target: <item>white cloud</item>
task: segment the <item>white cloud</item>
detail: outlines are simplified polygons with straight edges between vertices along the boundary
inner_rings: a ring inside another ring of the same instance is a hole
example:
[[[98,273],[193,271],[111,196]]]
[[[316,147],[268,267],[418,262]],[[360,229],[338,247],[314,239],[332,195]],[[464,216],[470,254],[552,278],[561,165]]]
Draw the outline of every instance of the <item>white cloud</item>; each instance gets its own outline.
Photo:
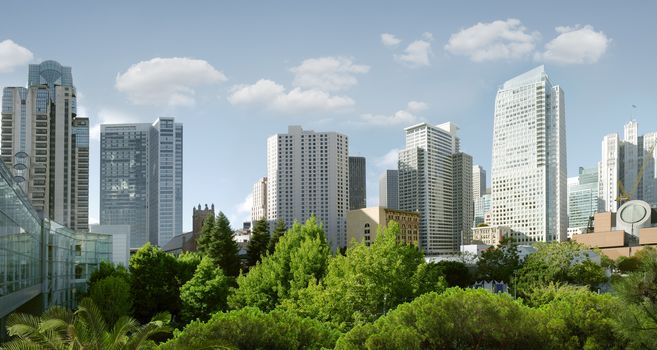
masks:
[[[236,207],[238,215],[239,214],[250,214],[251,212],[253,201],[253,194],[249,193],[240,204]]]
[[[388,33],[385,33],[381,34],[381,41],[384,46],[389,47],[396,47],[397,45],[401,43],[401,39],[397,38],[395,35]]]
[[[535,54],[535,59],[560,64],[575,64],[596,63],[606,51],[611,41],[602,31],[596,32],[592,26],[588,25],[582,27],[578,26],[572,27],[557,27],[555,28],[559,35],[545,45],[545,52]]]
[[[415,124],[423,120],[415,114],[421,112],[429,108],[426,103],[418,101],[410,101],[405,109],[397,111],[391,115],[375,114],[365,114],[361,115],[361,122],[370,126],[392,126],[405,125],[407,126]]]
[[[426,32],[422,34],[422,40],[416,40],[409,44],[401,55],[395,55],[395,58],[399,61],[411,67],[430,66],[430,56],[432,55],[431,46],[431,42],[433,39],[432,33]]]
[[[117,75],[115,87],[119,91],[127,94],[133,104],[147,105],[189,106],[195,103],[196,89],[201,86],[219,83],[227,80],[226,76],[204,60],[173,57],[175,58],[154,58],[148,61],[142,61],[129,67],[127,71]]]
[[[396,148],[392,149],[384,155],[376,158],[374,163],[378,168],[383,169],[397,169],[398,163],[398,155],[400,150]]]
[[[33,54],[28,49],[17,44],[13,41],[9,39],[0,42],[0,73],[12,72],[17,67],[27,64],[33,59]]]
[[[295,113],[325,111],[337,111],[346,109],[354,105],[354,101],[350,98],[345,96],[333,96],[326,92],[315,89],[304,90],[298,87],[286,92],[285,87],[273,81],[265,79],[262,79],[251,85],[237,85],[232,88],[227,100],[234,105],[248,105],[259,106],[271,110],[284,113]]]
[[[327,91],[335,91],[347,89],[357,84],[356,74],[368,73],[370,67],[366,65],[360,65],[354,64],[350,58],[342,57],[321,57],[319,58],[313,58],[304,60],[300,65],[291,69],[295,76],[293,83],[296,87],[316,89]]]
[[[531,53],[534,49],[536,40],[540,37],[537,32],[529,33],[526,27],[517,19],[507,19],[506,21],[500,20],[488,23],[478,23],[473,26],[452,34],[444,49],[455,55],[462,55],[467,56],[473,61],[478,62],[503,59],[515,59],[524,57]]]
[[[128,123],[135,122],[135,118],[126,113],[110,109],[101,109],[98,113],[97,120],[99,121],[90,127],[90,139],[96,141],[100,140],[101,124],[113,124]]]

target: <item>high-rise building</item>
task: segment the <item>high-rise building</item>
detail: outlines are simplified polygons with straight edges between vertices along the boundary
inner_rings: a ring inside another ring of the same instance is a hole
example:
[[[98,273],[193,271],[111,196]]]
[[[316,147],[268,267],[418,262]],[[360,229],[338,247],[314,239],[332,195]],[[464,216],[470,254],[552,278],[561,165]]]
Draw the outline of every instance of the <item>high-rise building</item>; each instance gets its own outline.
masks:
[[[485,194],[480,197],[474,199],[474,218],[473,227],[477,227],[480,224],[491,224],[486,221],[487,213],[490,218],[491,204],[491,194]]]
[[[128,224],[131,228],[130,248],[139,248],[147,242],[161,246],[165,244],[174,236],[182,233],[182,141],[182,124],[174,122],[174,118],[160,118],[152,124],[146,123],[120,124],[101,124],[100,225]]]
[[[657,207],[657,172],[655,159],[657,158],[657,133],[647,133],[639,136],[637,121],[630,121],[624,127],[624,134],[622,140],[617,133],[604,136],[602,143],[602,159],[598,166],[599,176],[599,196],[602,201],[604,211],[615,212],[622,203],[618,203],[619,198],[625,195],[631,197],[626,199],[636,199],[645,201],[653,207]]]
[[[566,147],[564,94],[558,85],[553,85],[544,70],[544,66],[540,66],[516,77],[508,81],[498,90],[495,103],[492,164],[492,216],[493,226],[508,226],[514,231],[514,238],[521,243],[541,241],[565,241],[567,232]]]
[[[399,174],[398,170],[386,170],[380,178],[379,181],[379,206],[386,208],[393,209],[399,209],[399,184],[398,180],[399,178]]]
[[[3,161],[11,168],[16,181],[26,194],[34,207],[43,217],[56,221],[73,230],[88,231],[89,153],[89,119],[77,117],[76,93],[70,67],[65,67],[54,61],[45,61],[40,64],[29,64],[28,87],[9,87],[4,89],[2,104],[2,138],[1,152]]]
[[[349,201],[350,205],[348,209],[352,210],[364,208],[366,207],[366,161],[365,157],[359,157],[349,156]]]
[[[453,222],[454,234],[454,250],[459,250],[461,244],[467,243],[471,235],[472,223],[474,219],[473,191],[472,186],[473,186],[472,157],[462,152],[458,152],[452,155],[452,172],[454,199],[453,212],[454,224]]]
[[[477,200],[476,199],[486,194],[486,172],[481,166],[477,165],[473,165],[472,170],[472,179],[473,199]]]
[[[267,218],[267,177],[261,177],[253,186],[252,195],[251,222],[254,222],[263,218]]]
[[[316,132],[309,130],[304,130],[299,126],[289,126],[287,134],[276,134],[267,139],[267,218],[271,221],[282,219],[289,228],[295,221],[302,222],[315,215],[318,221],[322,224],[328,240],[333,250],[346,246],[346,217],[349,207],[349,157],[347,136],[334,132]]]
[[[434,127],[425,122],[405,128],[406,146],[399,154],[399,209],[420,213],[420,247],[428,254],[447,254],[456,252],[455,248],[460,242],[460,236],[455,234],[455,227],[460,227],[454,217],[454,209],[457,199],[462,199],[455,195],[454,184],[453,155],[459,152],[460,142],[457,136],[458,128],[452,123],[445,123]],[[471,160],[467,173],[471,174]],[[465,186],[469,190],[471,195],[471,188]],[[467,181],[472,181],[470,176]]]
[[[598,196],[598,168],[590,168],[586,169],[580,166],[578,177],[568,178],[568,215],[569,221],[568,232],[569,236],[579,233],[584,233],[585,229],[589,226],[589,218],[601,209],[601,202]]]

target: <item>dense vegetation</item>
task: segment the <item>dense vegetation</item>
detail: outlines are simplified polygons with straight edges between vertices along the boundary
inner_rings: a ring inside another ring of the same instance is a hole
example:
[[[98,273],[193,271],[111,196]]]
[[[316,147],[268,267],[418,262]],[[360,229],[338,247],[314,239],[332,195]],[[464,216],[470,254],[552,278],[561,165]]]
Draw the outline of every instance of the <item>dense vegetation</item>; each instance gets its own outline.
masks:
[[[117,349],[140,347],[168,349],[188,348],[245,349],[529,349],[657,349],[657,251],[646,248],[633,257],[599,263],[590,259],[587,249],[575,243],[536,244],[537,252],[521,259],[514,243],[507,240],[482,255],[474,267],[459,261],[427,262],[416,246],[397,242],[400,227],[394,222],[381,229],[372,245],[354,244],[342,253],[332,254],[321,226],[312,217],[304,224],[297,223],[288,229],[279,221],[270,237],[266,222],[257,222],[254,228],[256,238],[248,248],[247,260],[240,261],[227,218],[221,214],[206,221],[199,241],[200,253],[173,256],[147,244],[131,258],[129,270],[104,263],[89,280],[89,298],[80,306],[100,305],[97,311],[106,324],[113,325],[132,320],[116,344]],[[56,307],[39,318],[13,315],[8,330],[15,340],[2,346],[8,349],[25,349],[18,344],[55,333],[65,345],[74,337],[61,329],[51,334],[41,331],[51,324],[68,325],[83,321],[48,322],[52,315],[66,311]],[[169,335],[148,341],[137,321],[149,325],[156,323],[158,332],[166,329],[161,312],[171,316]],[[474,281],[497,280],[510,284],[510,293],[495,294],[483,289],[468,289]],[[111,339],[111,327],[105,326],[93,338]]]

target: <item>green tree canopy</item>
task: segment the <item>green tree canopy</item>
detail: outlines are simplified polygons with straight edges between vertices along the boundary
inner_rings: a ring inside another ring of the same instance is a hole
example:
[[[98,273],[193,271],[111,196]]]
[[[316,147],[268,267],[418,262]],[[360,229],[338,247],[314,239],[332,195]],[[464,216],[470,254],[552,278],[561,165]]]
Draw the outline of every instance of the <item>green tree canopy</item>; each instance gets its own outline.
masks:
[[[97,268],[93,271],[87,283],[90,290],[94,283],[107,277],[116,276],[121,278],[130,284],[130,274],[127,268],[121,265],[116,265],[111,262],[107,261],[101,261]]]
[[[268,246],[268,250],[270,254],[273,254],[275,247],[279,241],[282,236],[286,233],[287,229],[285,222],[281,219],[277,220],[277,221],[270,240]]]
[[[208,257],[204,257],[198,266],[192,278],[181,287],[180,293],[182,304],[182,316],[187,321],[195,319],[207,320],[216,311],[227,309],[227,298],[230,283],[229,278],[225,276],[222,269],[214,264],[214,262]]]
[[[294,295],[307,286],[310,281],[315,281],[322,278],[325,274],[330,252],[323,229],[318,225],[314,216],[303,225],[297,223],[284,235],[276,246],[274,253],[264,257],[261,263],[251,268],[248,274],[239,276],[237,280],[238,287],[229,298],[229,305],[233,308],[239,308],[247,306],[254,306],[266,311],[274,309],[280,301]]]
[[[231,228],[229,221],[222,211],[220,212],[215,219],[206,219],[201,233],[198,239],[198,250],[203,254],[213,259],[215,263],[221,266],[227,276],[237,277],[239,275],[241,262],[239,256],[239,248],[234,238],[234,233]]]
[[[89,294],[91,298],[99,308],[104,320],[110,324],[116,323],[120,317],[131,315],[132,303],[132,297],[130,289],[130,284],[122,278],[118,276],[109,276],[94,283],[91,288]]]
[[[473,282],[471,273],[467,266],[463,262],[457,261],[452,261],[444,260],[436,263],[439,269],[445,278],[448,287],[453,287],[457,286],[463,288],[469,287]]]
[[[512,239],[504,238],[496,248],[490,249],[483,252],[477,262],[477,279],[489,281],[492,280],[510,283],[514,272],[520,267],[520,262],[516,245]]]
[[[270,242],[269,227],[267,220],[263,218],[254,223],[250,240],[249,240],[247,248],[247,266],[254,266],[256,263],[261,261],[261,257],[265,255],[268,250],[268,246]]]

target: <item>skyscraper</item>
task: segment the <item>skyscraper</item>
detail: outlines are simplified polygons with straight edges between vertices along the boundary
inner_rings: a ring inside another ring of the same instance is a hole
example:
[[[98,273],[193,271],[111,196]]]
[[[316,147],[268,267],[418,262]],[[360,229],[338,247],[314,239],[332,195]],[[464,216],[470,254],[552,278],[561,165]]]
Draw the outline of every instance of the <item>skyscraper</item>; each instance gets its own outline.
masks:
[[[366,207],[366,161],[365,157],[356,157],[350,156],[349,159],[349,210],[361,209]]]
[[[457,136],[458,128],[452,123],[445,123],[437,126],[433,126],[426,123],[422,123],[405,128],[406,138],[406,147],[399,154],[399,209],[407,211],[420,212],[420,247],[428,254],[446,254],[456,252],[455,248],[460,242],[460,237],[455,234],[455,227],[460,227],[460,223],[455,225],[454,210],[458,197],[454,192],[454,172],[453,155],[459,152],[460,142]],[[471,162],[467,171],[470,175]],[[472,190],[468,188],[470,194]]]
[[[564,94],[560,87],[551,83],[542,65],[508,81],[498,90],[495,103],[492,166],[492,226],[509,226],[514,232],[514,238],[523,243],[527,242],[565,240],[567,232],[566,153]]]
[[[54,61],[45,61],[40,64],[29,64],[28,87],[9,87],[4,89],[2,104],[2,139],[1,152],[3,161],[11,168],[16,181],[26,194],[34,207],[43,217],[56,221],[73,230],[88,231],[88,216],[89,132],[88,119],[77,117],[76,93],[70,67],[66,67]]]
[[[589,222],[589,217],[593,216],[601,207],[601,202],[598,196],[598,168],[589,168],[587,169],[580,167],[578,177],[568,178],[568,216],[569,220],[568,231],[568,235],[583,233],[588,226]]]
[[[398,191],[399,185],[398,178],[399,174],[398,170],[386,170],[380,178],[379,181],[379,206],[391,209],[399,209],[399,195]]]
[[[139,248],[147,242],[162,246],[175,235],[182,234],[182,168],[183,164],[182,153],[182,124],[174,122],[174,118],[160,118],[152,124],[146,123],[122,124],[101,124],[100,225],[127,224],[131,226],[130,248]]]
[[[473,199],[476,199],[486,194],[486,172],[481,166],[477,165],[473,165],[472,170],[472,179]]]
[[[624,133],[622,141],[617,133],[604,136],[602,143],[602,158],[598,167],[599,175],[599,196],[602,201],[604,210],[615,212],[621,204],[616,200],[623,195],[627,195],[632,199],[644,200],[652,206],[657,206],[657,176],[655,159],[657,158],[657,133],[647,133],[639,136],[638,125],[637,121],[630,121],[624,127]],[[643,168],[643,174],[640,173]]]
[[[316,132],[309,130],[304,130],[299,126],[289,126],[287,134],[276,134],[267,139],[267,218],[271,221],[282,219],[289,228],[295,221],[303,222],[314,214],[322,224],[328,240],[333,250],[346,246],[346,214],[349,209],[349,169],[348,136],[334,132]]]
[[[267,218],[267,177],[261,177],[253,186],[252,195],[251,222],[254,222],[263,218]]]
[[[459,251],[460,245],[470,240],[472,225],[474,219],[473,188],[472,156],[462,152],[458,152],[452,155],[452,174],[454,196],[453,215],[454,221],[453,225],[454,231],[454,250]]]

